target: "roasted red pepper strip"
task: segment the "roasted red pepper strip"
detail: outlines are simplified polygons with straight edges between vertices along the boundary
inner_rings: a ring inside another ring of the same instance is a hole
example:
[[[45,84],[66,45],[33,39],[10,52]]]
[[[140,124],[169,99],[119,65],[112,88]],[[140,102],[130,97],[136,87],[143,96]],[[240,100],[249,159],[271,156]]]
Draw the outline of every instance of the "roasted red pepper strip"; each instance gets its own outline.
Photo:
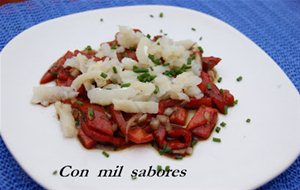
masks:
[[[205,71],[212,70],[221,60],[220,58],[211,56],[209,57],[202,57],[202,63],[204,72]]]
[[[222,93],[221,93],[224,99],[227,106],[233,106],[234,104],[234,96],[228,91],[230,90],[223,90]]]
[[[84,133],[82,129],[79,129],[78,133],[77,135],[80,141],[85,148],[90,149],[94,147],[97,143],[97,142],[89,137]]]
[[[191,145],[192,137],[192,133],[188,130],[184,128],[174,128],[168,132],[168,136],[172,137],[173,138],[181,138],[184,140],[171,140],[167,142],[167,146],[172,149],[181,149],[189,147]]]
[[[183,102],[180,100],[164,99],[166,100],[163,100],[159,101],[159,110],[158,114],[164,114],[165,109],[169,107],[173,107],[180,104],[181,103]]]
[[[125,51],[121,53],[117,53],[118,60],[121,62],[121,60],[125,57],[131,58],[132,59],[136,61],[138,61],[135,51],[133,51],[126,49]]]
[[[63,64],[65,63],[66,59],[70,58],[74,56],[72,52],[68,51],[65,55],[58,59],[48,70],[43,76],[40,81],[40,84],[44,84],[53,81],[57,76],[59,71],[63,69]]]
[[[193,109],[197,109],[201,106],[213,107],[212,106],[212,99],[209,97],[203,97],[199,99],[191,98],[189,99],[191,100],[183,105],[185,108]]]
[[[126,122],[123,116],[122,112],[118,111],[114,109],[113,105],[109,106],[109,111],[111,115],[113,120],[118,126],[123,135],[126,135]]]
[[[204,139],[207,139],[210,135],[212,131],[216,124],[217,120],[217,114],[218,114],[217,110],[209,107],[200,107],[193,117],[192,118],[187,127],[187,129],[191,130],[193,134]]]
[[[226,114],[227,109],[226,108],[226,103],[218,88],[210,79],[208,74],[202,71],[201,74],[202,81],[198,86],[203,93],[207,96],[212,98],[213,104],[221,113]]]
[[[139,127],[134,127],[136,128],[131,128],[128,132],[128,136],[129,140],[137,144],[147,143],[152,141],[153,139],[153,135],[150,133],[148,133],[143,129]]]
[[[170,119],[170,123],[171,123],[179,125],[185,125],[188,114],[188,111],[185,109],[181,107],[177,106],[174,108],[174,112],[171,114]]]
[[[153,134],[153,135],[158,146],[161,148],[166,144],[165,138],[166,136],[166,130],[164,126],[159,126],[159,128],[154,131]]]
[[[84,122],[81,122],[81,128],[86,135],[92,139],[98,142],[102,143],[106,143],[111,144],[117,147],[119,147],[125,144],[125,139],[120,137],[115,137],[111,136],[98,132],[94,130],[90,127]]]

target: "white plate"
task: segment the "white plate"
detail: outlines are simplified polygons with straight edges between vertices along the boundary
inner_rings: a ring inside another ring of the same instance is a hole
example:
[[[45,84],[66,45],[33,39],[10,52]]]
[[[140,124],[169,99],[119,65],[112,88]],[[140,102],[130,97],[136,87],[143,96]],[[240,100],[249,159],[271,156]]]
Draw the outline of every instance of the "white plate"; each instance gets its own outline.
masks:
[[[30,176],[43,186],[49,189],[97,189],[101,188],[118,189],[186,189],[250,189],[258,187],[276,176],[289,166],[299,154],[300,146],[300,130],[299,121],[300,109],[299,94],[290,81],[271,58],[252,42],[236,30],[223,22],[205,14],[181,8],[162,6],[136,6],[95,10],[51,20],[33,27],[27,30],[16,37],[4,48],[2,54],[2,71],[1,75],[2,101],[1,107],[2,115],[2,136],[7,146],[18,162]],[[222,138],[222,143],[215,143],[210,139],[197,145],[193,155],[180,161],[173,160],[160,156],[151,147],[139,147],[112,153],[108,159],[103,156],[100,150],[85,150],[76,139],[63,139],[53,107],[47,108],[31,105],[32,87],[37,85],[40,78],[50,65],[67,50],[72,50],[90,45],[97,47],[99,43],[113,39],[118,25],[126,25],[139,28],[145,33],[158,34],[161,28],[171,37],[178,40],[189,38],[197,41],[203,35],[201,43],[205,51],[205,55],[212,55],[222,57],[222,62],[217,66],[217,70],[223,78],[220,88],[229,88],[239,101],[239,105],[231,109],[226,117],[220,116],[218,121],[225,121],[227,125],[220,133],[211,135]],[[151,177],[132,180],[130,174],[133,169],[143,169],[151,165],[171,166],[171,168],[184,169],[188,171],[186,177],[171,177],[167,178]],[[57,175],[51,175],[53,171],[59,169],[65,165],[71,165],[75,168],[86,168],[90,170],[89,178],[64,178]],[[102,168],[113,168],[117,165],[124,165],[124,170],[121,178],[97,178],[98,171]],[[235,82],[239,75],[243,76],[242,82]],[[164,12],[164,18],[157,17],[160,12]],[[248,117],[252,119],[250,124],[244,122]],[[148,14],[153,14],[156,18],[150,18]],[[104,18],[104,22],[100,22],[100,18]],[[192,32],[191,27],[197,28]]]

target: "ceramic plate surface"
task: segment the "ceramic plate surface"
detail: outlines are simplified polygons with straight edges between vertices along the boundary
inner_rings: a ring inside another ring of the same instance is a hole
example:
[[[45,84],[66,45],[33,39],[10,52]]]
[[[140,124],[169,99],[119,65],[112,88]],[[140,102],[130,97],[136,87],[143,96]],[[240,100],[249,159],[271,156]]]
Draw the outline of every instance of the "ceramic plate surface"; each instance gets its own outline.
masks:
[[[299,94],[287,77],[272,59],[250,40],[232,27],[217,19],[202,13],[186,9],[164,6],[135,6],[129,7],[102,9],[80,13],[51,20],[35,26],[23,32],[13,39],[2,51],[1,64],[1,117],[1,133],[6,145],[21,166],[33,179],[46,188],[51,189],[121,189],[221,189],[250,189],[255,188],[270,180],[282,172],[296,159],[300,151],[300,127],[299,123],[300,107]],[[85,150],[76,138],[72,139],[63,138],[53,105],[48,108],[30,104],[33,86],[37,86],[40,78],[50,65],[68,50],[81,49],[88,45],[97,48],[101,42],[110,41],[118,30],[118,25],[124,25],[141,29],[144,33],[153,35],[158,34],[161,29],[175,40],[190,39],[198,41],[199,37],[204,37],[200,42],[204,49],[204,54],[221,57],[222,61],[216,68],[223,81],[217,86],[230,89],[240,103],[230,110],[227,116],[219,116],[219,122],[224,121],[227,125],[219,134],[213,133],[211,137],[218,137],[222,139],[222,143],[216,143],[209,139],[197,145],[192,156],[179,161],[160,156],[153,148],[145,146],[136,147],[121,151],[111,153],[109,158],[104,157],[101,150]],[[151,165],[155,167],[159,165],[165,166],[169,165],[173,169],[187,169],[187,175],[183,177],[146,177],[132,180],[130,175],[133,169],[147,169]],[[75,169],[89,169],[89,177],[68,177],[64,178],[52,173],[66,165],[70,165]],[[105,168],[114,169],[117,165],[124,166],[122,177],[101,178],[97,177],[99,170]],[[244,77],[241,82],[237,82],[236,78],[240,75]],[[157,17],[161,11],[165,14],[163,18]],[[245,123],[246,118],[251,118],[251,123]],[[150,14],[154,14],[154,18],[150,18]],[[100,17],[105,20],[100,23]],[[192,31],[192,26],[197,31]]]

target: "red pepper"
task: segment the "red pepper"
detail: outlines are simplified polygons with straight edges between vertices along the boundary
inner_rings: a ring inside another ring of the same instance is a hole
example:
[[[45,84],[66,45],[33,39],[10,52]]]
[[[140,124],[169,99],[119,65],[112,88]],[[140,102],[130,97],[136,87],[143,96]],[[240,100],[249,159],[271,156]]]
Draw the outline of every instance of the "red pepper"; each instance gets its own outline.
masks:
[[[158,146],[161,148],[165,145],[166,141],[165,142],[166,130],[164,126],[159,126],[159,128],[154,131],[153,134],[153,135]]]
[[[97,142],[89,137],[84,133],[82,129],[79,129],[78,133],[77,135],[80,141],[85,148],[89,149],[93,148],[96,144]]]
[[[212,131],[216,124],[217,120],[217,115],[218,113],[216,109],[208,107],[200,107],[190,121],[187,127],[187,129],[191,130],[193,134],[197,135],[199,137],[206,139],[209,137]]]
[[[221,113],[226,114],[226,103],[218,88],[210,79],[208,74],[202,71],[201,74],[202,81],[198,86],[203,93],[207,96],[211,98],[212,98],[213,104]]]
[[[199,99],[191,98],[190,97],[190,101],[184,104],[183,106],[190,109],[197,109],[201,106],[213,107],[212,106],[212,99],[209,97],[203,97]]]
[[[74,56],[72,52],[68,51],[65,55],[60,58],[54,63],[52,65],[43,76],[40,81],[40,84],[44,84],[52,81],[57,78],[59,71],[63,69],[63,64],[65,63],[66,59],[70,58]]]
[[[222,93],[222,95],[224,99],[227,106],[233,106],[234,104],[234,96],[228,91],[230,90],[223,90]]]
[[[209,57],[202,57],[202,63],[204,72],[205,71],[212,70],[221,60],[220,58],[211,56]]]
[[[159,101],[159,109],[158,114],[164,114],[165,109],[169,107],[173,107],[180,104],[180,103],[183,101],[179,100],[166,99],[164,100]]]
[[[185,109],[181,107],[177,106],[174,108],[174,112],[171,114],[170,119],[170,123],[171,123],[179,125],[185,125],[188,114],[188,111]]]
[[[136,61],[138,61],[135,51],[133,51],[126,49],[125,51],[121,53],[117,53],[118,60],[121,62],[121,60],[125,57],[131,58],[132,59]],[[128,56],[125,56],[126,55]]]
[[[94,130],[90,127],[85,122],[81,122],[81,128],[86,135],[95,141],[102,143],[106,143],[111,144],[117,147],[119,147],[125,144],[125,139],[120,137],[115,137],[104,134]]]
[[[148,133],[143,129],[139,127],[134,127],[136,128],[131,128],[128,132],[128,136],[129,140],[137,144],[147,143],[152,141],[153,139],[153,135],[150,133]]]
[[[115,110],[113,105],[110,105],[109,107],[109,111],[111,115],[113,120],[118,126],[123,135],[126,135],[126,122],[123,116],[122,112]]]
[[[182,140],[170,140],[167,144],[168,147],[172,149],[181,149],[189,147],[191,144],[192,139],[192,135],[190,131],[184,128],[174,128],[168,132],[168,136],[172,137],[173,138],[177,138]]]

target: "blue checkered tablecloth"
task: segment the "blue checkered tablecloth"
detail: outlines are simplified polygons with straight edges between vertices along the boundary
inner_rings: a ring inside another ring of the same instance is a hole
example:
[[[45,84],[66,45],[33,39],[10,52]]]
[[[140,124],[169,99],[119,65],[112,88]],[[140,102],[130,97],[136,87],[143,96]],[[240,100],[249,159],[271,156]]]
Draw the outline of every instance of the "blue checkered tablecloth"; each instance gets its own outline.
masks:
[[[169,5],[189,8],[203,12],[216,17],[228,23],[246,35],[271,56],[287,75],[293,83],[299,92],[300,86],[300,1],[278,0],[269,0],[265,1],[259,0],[216,0],[212,1],[206,0],[201,1],[195,0],[95,0],[28,0],[22,3],[8,4],[0,6],[0,51],[14,37],[26,29],[43,21],[70,14],[88,10],[118,6],[153,4]],[[23,189],[23,190],[36,189],[43,189],[39,185],[30,178],[20,167],[9,152],[0,136],[0,190]],[[300,156],[283,174],[258,189],[264,190],[300,190]]]

